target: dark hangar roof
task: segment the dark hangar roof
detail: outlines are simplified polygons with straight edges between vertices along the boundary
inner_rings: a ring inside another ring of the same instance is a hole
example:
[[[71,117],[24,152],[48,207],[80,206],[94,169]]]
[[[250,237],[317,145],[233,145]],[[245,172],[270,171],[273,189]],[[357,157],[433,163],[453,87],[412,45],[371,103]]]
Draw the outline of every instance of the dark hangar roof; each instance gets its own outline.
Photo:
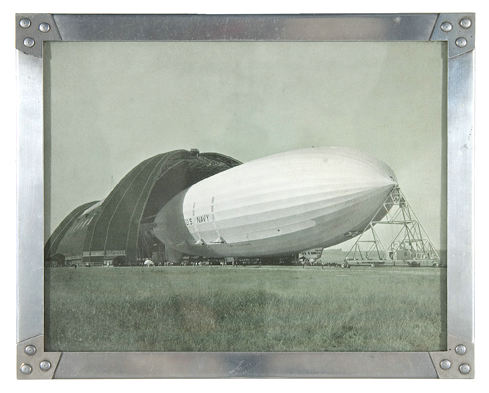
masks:
[[[230,157],[216,153],[200,153],[195,150],[178,150],[154,156],[142,162],[130,171],[98,206],[93,202],[83,204],[72,211],[55,230],[45,245],[45,260],[49,259],[58,254],[68,257],[79,257],[88,262],[102,258],[108,255],[125,255],[128,261],[143,257],[141,223],[150,222],[165,203],[178,193],[203,179],[242,163]]]

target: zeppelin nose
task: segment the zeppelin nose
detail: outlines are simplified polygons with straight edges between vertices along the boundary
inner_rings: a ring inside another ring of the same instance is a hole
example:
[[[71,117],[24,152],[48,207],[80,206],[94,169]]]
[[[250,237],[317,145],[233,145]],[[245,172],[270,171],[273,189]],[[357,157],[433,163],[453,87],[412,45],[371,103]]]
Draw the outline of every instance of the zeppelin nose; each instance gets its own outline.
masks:
[[[392,170],[388,167],[388,171],[384,172],[384,176],[383,176],[387,185],[391,185],[395,186],[398,185],[398,182],[396,177]]]
[[[387,166],[387,170],[388,169],[385,174],[386,180],[390,185],[397,186],[398,184],[397,178],[391,168]]]
[[[379,161],[377,164],[374,177],[379,186],[397,186],[398,184],[397,178],[394,172],[388,165],[383,162]]]
[[[339,147],[331,147],[327,148],[319,148],[309,151],[310,156],[317,156],[321,157],[323,166],[322,173],[325,178],[320,181],[328,179],[331,183],[335,183],[336,181],[348,183],[354,187],[363,187],[375,189],[393,187],[399,183],[393,170],[382,160],[349,148]],[[309,168],[312,172],[317,171],[316,161],[310,159],[311,165]]]

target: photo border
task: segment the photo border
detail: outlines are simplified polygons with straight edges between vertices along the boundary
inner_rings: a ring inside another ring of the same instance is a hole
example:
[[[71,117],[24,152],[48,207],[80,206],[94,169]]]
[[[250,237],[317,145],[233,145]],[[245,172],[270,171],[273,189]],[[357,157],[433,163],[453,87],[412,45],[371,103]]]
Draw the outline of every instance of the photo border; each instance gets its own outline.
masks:
[[[473,211],[474,42],[475,13],[449,13],[445,14],[370,14],[235,15],[86,15],[64,14],[16,14],[17,79],[18,83],[17,196],[17,373],[18,379],[55,378],[158,378],[165,377],[188,378],[257,377],[383,377],[422,378],[474,378],[473,342],[474,338]],[[42,56],[43,42],[50,41],[189,41],[442,41],[447,42],[447,297],[447,351],[439,352],[62,352],[44,352],[44,170],[43,61]]]

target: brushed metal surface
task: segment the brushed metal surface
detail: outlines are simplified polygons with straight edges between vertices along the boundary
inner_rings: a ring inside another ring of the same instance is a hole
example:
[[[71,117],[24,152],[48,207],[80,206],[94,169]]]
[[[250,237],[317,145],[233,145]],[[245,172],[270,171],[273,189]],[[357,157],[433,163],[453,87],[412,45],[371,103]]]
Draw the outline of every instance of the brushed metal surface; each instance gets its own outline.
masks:
[[[473,223],[473,126],[474,100],[473,77],[474,55],[472,51],[448,60],[447,145],[447,160],[448,164],[447,173],[447,229],[447,271],[448,311],[447,320],[448,334],[471,344],[474,338],[473,325],[474,321],[472,231]]]
[[[86,353],[65,352],[62,357],[55,374],[55,378],[139,378],[143,377],[156,378],[191,378],[252,377],[256,378],[269,377],[346,377],[354,378],[369,377],[378,378],[383,377],[392,378],[396,377],[413,378],[437,378],[429,354],[416,352],[397,353],[391,352],[367,352],[359,353],[337,352],[309,353],[201,353],[178,352],[172,353]]]
[[[19,99],[18,103],[17,162],[17,220],[18,224],[17,243],[17,342],[43,334],[43,299],[44,281],[43,274],[44,221],[43,176],[43,108],[42,59],[18,52],[17,64],[18,70],[18,85]]]
[[[409,14],[327,15],[323,14],[305,15],[77,15],[55,14],[54,18],[63,40],[69,41],[102,40],[110,41],[159,40],[258,40],[286,41],[337,40],[372,41],[421,40],[429,40],[437,14]]]

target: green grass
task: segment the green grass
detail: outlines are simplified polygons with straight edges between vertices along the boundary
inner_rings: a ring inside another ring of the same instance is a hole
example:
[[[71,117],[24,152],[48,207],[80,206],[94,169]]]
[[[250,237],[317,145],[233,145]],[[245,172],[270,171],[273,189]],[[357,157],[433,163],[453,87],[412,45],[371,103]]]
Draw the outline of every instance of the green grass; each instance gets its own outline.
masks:
[[[46,270],[46,303],[45,328],[46,350],[53,351],[424,351],[445,350],[445,313],[446,307],[445,270],[432,268],[354,268],[348,269],[308,267],[215,267],[50,268]]]

